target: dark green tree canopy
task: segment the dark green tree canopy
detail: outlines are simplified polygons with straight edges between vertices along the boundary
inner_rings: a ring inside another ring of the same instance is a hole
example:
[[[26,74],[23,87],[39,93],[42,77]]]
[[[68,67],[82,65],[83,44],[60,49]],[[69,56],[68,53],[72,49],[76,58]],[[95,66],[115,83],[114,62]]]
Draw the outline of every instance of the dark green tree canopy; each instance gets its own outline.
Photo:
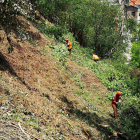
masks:
[[[82,46],[92,48],[95,52],[96,53],[101,56],[110,55],[114,53],[114,51],[118,50],[122,51],[126,48],[121,44],[124,44],[123,41],[126,37],[122,36],[121,29],[122,24],[118,25],[122,20],[120,16],[118,20],[115,20],[117,16],[121,15],[120,10],[120,6],[110,6],[110,3],[90,0],[82,1],[84,0],[73,0],[69,1],[65,0],[59,0],[55,1],[51,0],[38,0],[37,2],[36,0],[37,7],[40,11],[44,13],[49,19],[57,24],[61,25],[68,24],[70,29],[72,29],[73,33],[75,37],[80,43]]]

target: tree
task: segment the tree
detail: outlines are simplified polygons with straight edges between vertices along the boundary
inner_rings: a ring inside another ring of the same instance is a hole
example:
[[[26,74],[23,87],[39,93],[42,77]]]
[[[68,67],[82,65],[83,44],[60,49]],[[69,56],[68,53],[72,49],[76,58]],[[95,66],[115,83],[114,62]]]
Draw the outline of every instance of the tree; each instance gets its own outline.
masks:
[[[122,24],[118,25],[119,22],[125,22],[123,21],[121,16],[120,16],[118,21],[115,20],[115,17],[121,15],[120,12],[120,7],[113,5],[111,7],[109,2],[102,2],[95,0],[96,1],[90,0],[85,1],[83,0],[73,0],[69,1],[65,0],[59,0],[55,1],[51,0],[38,0],[37,3],[37,8],[42,10],[41,11],[50,19],[55,23],[63,26],[64,24],[68,24],[70,29],[72,29],[72,31],[77,41],[78,40],[82,46],[91,48],[93,49],[95,53],[102,57],[107,56],[111,56],[115,51],[120,52],[118,51],[122,52],[125,48],[125,46],[123,42],[126,36],[122,35]],[[42,8],[39,7],[44,7]],[[115,29],[118,28],[117,30]]]
[[[118,24],[118,23],[123,21],[120,15],[121,15],[120,11],[120,7],[114,6],[109,6],[109,2],[105,2],[95,1],[90,0],[88,1],[77,1],[73,2],[73,6],[71,8],[68,13],[69,13],[69,23],[72,27],[74,32],[75,37],[80,41],[81,45],[92,48],[98,55],[102,57],[106,55],[110,56],[116,51],[120,51],[122,52],[125,48],[125,44],[124,46],[123,40],[125,40],[125,36],[122,35],[122,27],[121,23],[118,28]],[[119,20],[114,20],[117,15],[119,16]],[[116,30],[117,27],[119,30]]]
[[[69,6],[69,4],[70,2],[66,0],[37,0],[35,1],[36,5],[36,8],[48,18],[48,20],[52,21],[50,22],[54,22],[56,23],[60,22],[60,16],[62,19],[63,13],[63,11],[66,11],[68,6]]]

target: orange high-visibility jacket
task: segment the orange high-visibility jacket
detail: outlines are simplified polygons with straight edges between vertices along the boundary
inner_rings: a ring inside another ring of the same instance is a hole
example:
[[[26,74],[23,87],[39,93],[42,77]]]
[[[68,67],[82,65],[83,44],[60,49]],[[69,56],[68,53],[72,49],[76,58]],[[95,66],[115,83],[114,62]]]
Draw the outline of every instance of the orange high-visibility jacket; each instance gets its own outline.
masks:
[[[93,55],[93,59],[95,60],[99,60],[99,57],[97,55]]]
[[[120,96],[114,95],[112,100],[111,104],[115,104],[114,101],[116,102],[120,101],[118,100],[123,98]]]
[[[72,49],[72,46],[70,41],[68,41],[67,46],[69,50]]]

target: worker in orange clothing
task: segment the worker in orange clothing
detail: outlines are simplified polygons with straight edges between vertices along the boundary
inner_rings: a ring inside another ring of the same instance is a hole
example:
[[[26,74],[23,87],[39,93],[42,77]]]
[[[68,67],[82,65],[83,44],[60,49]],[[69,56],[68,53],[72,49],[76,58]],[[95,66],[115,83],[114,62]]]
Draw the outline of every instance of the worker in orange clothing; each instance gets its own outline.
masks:
[[[93,57],[94,60],[97,64],[97,62],[99,59],[99,57],[98,56],[94,54]]]
[[[114,116],[116,120],[117,118],[117,112],[118,102],[121,102],[123,100],[121,96],[121,92],[119,91],[118,90],[114,96],[113,95],[112,102],[111,102],[114,112]]]
[[[65,41],[67,44],[68,49],[69,53],[70,57],[71,56],[71,52],[72,46],[71,42],[67,39],[65,39]]]

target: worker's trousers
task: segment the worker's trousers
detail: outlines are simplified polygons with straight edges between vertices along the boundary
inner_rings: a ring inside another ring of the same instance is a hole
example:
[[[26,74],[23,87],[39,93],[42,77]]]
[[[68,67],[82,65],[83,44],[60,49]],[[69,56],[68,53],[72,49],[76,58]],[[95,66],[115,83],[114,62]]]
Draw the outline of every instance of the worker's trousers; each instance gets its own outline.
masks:
[[[117,105],[116,104],[112,104],[112,105],[114,112],[114,116],[116,120],[117,118]]]

